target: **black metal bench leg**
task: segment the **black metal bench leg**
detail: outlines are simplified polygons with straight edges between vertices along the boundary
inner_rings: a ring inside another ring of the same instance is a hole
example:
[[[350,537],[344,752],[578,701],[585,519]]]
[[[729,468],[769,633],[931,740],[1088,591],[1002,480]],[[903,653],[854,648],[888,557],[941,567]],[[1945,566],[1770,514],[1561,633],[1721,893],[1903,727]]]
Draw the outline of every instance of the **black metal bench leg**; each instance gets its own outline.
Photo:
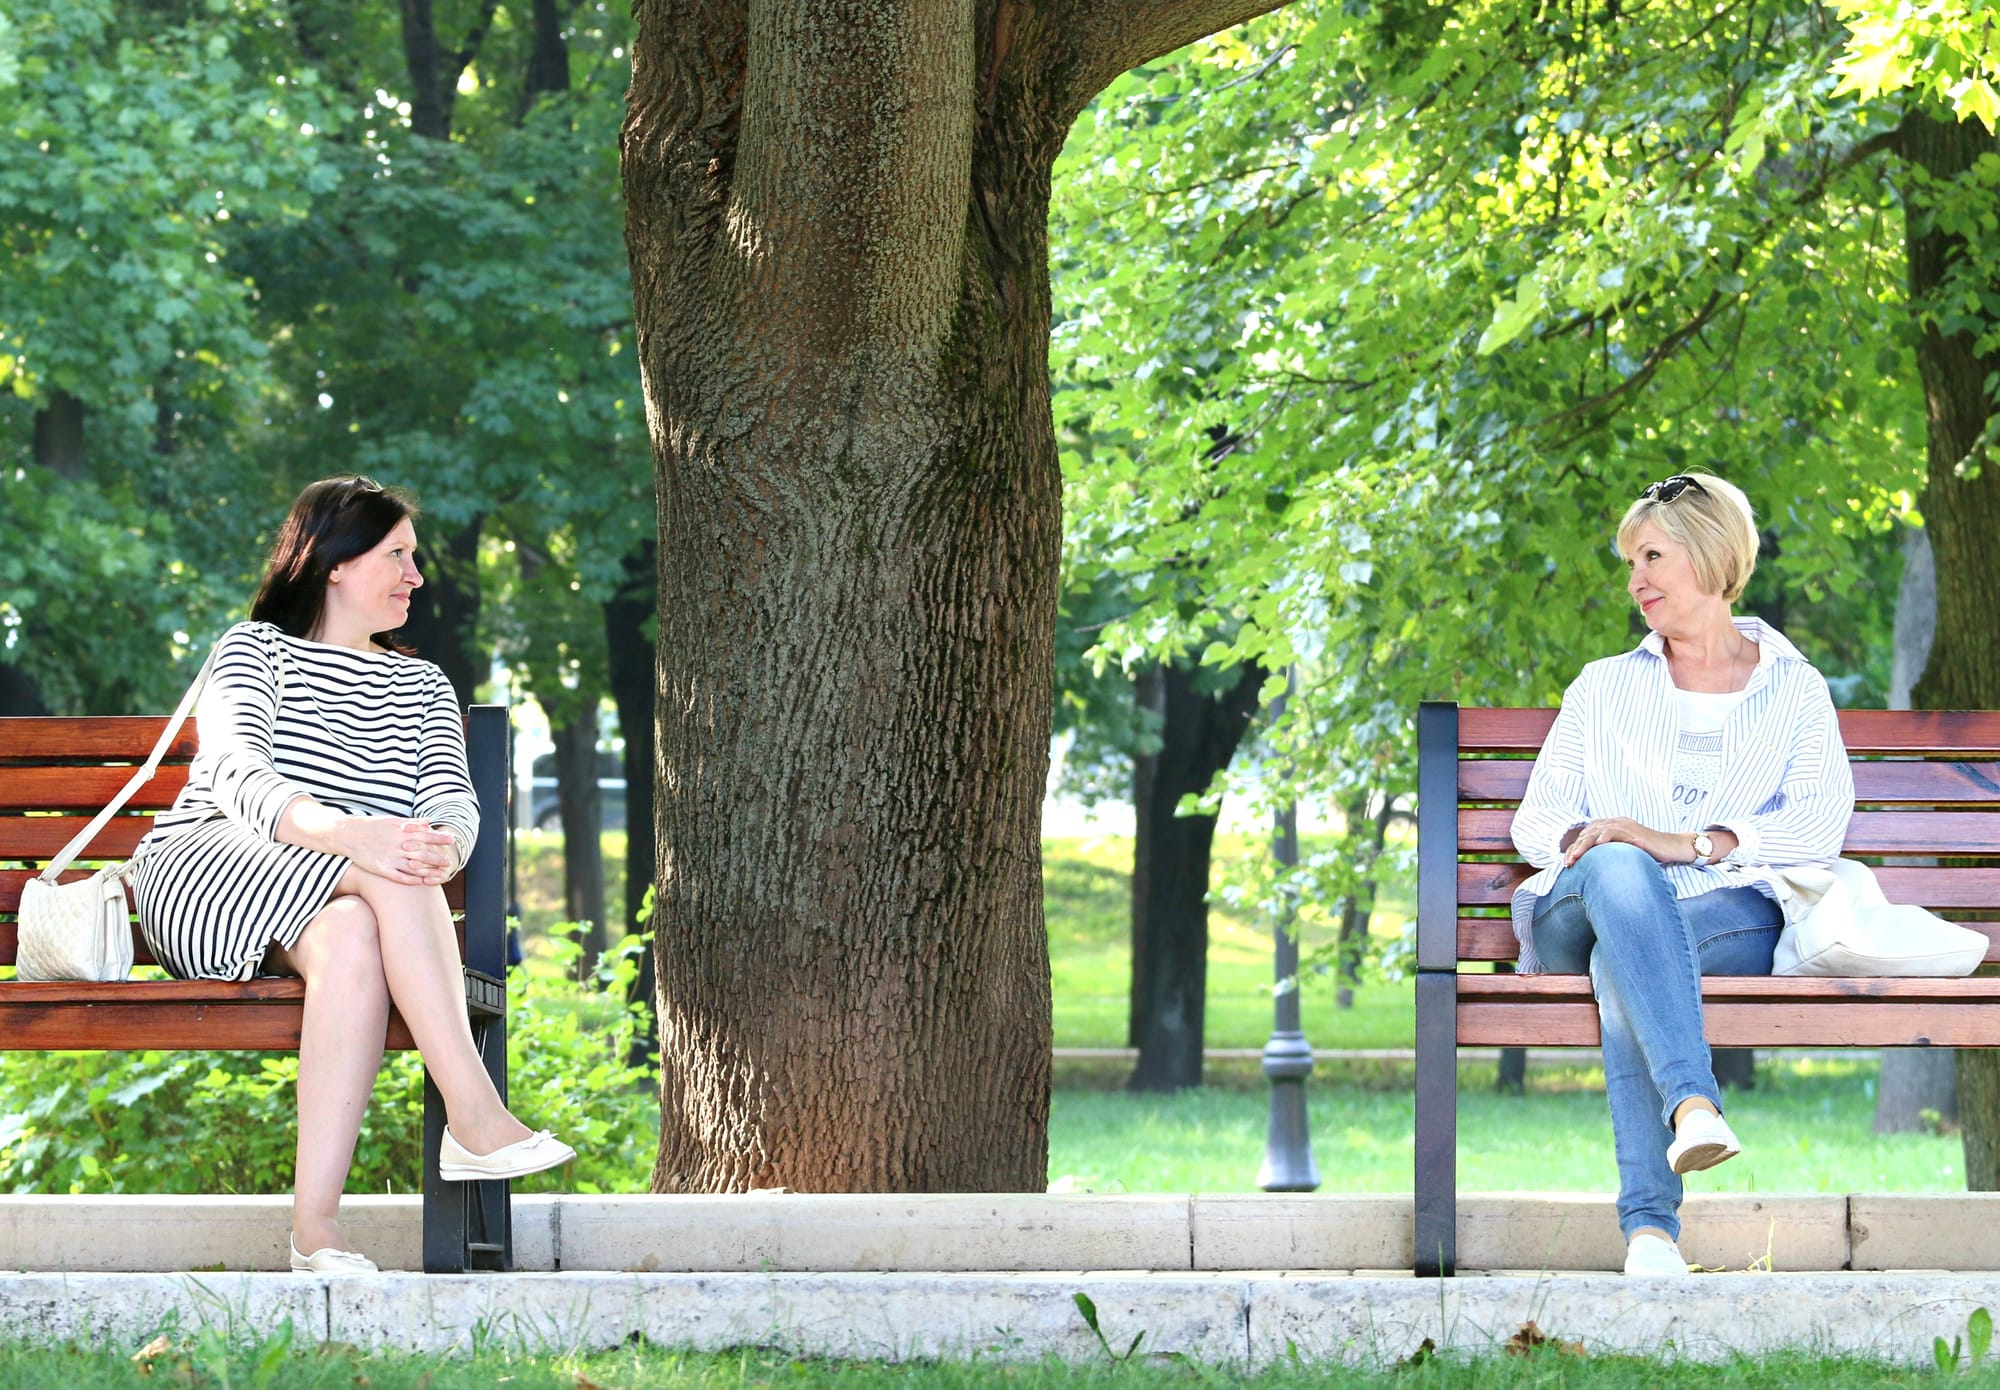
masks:
[[[510,1271],[513,1263],[510,1182],[501,1180],[466,1183],[444,1181],[437,1170],[446,1115],[441,1095],[426,1071],[425,1102],[423,1226],[424,1270],[431,1273],[457,1273],[472,1270]],[[475,1043],[503,1101],[506,1097],[505,1057],[506,1039],[504,1018],[475,1016],[472,1020]]]
[[[1416,984],[1416,1056],[1414,1196],[1414,1273],[1420,1277],[1450,1277],[1455,1273],[1457,1045],[1456,1032],[1456,973],[1427,971],[1418,973]]]

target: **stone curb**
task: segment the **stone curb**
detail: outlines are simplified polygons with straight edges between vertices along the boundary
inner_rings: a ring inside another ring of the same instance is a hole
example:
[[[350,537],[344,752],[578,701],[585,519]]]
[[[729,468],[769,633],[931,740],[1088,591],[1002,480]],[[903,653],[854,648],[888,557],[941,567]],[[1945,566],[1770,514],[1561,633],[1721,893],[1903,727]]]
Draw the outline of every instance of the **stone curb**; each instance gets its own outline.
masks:
[[[1184,1355],[1208,1364],[1265,1367],[1293,1358],[1375,1367],[1407,1359],[1428,1339],[1439,1351],[1490,1355],[1531,1319],[1546,1334],[1595,1354],[1622,1352],[1706,1361],[1790,1349],[1927,1365],[1934,1338],[1961,1336],[1973,1309],[2000,1306],[2000,1274],[1725,1275],[1670,1281],[1542,1274],[1422,1281],[1407,1277],[1257,1274],[1048,1272],[1027,1274],[544,1274],[437,1276],[386,1274],[330,1280],[285,1274],[28,1274],[0,1277],[0,1320],[18,1340],[138,1347],[164,1327],[183,1337],[205,1328],[261,1337],[288,1320],[299,1340],[440,1353],[484,1347],[564,1353],[614,1348],[638,1336],[658,1346],[708,1352],[757,1345],[797,1355],[898,1360],[942,1358],[1099,1360],[1106,1352],[1079,1312],[1076,1295],[1088,1294],[1107,1342],[1121,1353],[1142,1333],[1141,1355]]]
[[[739,1273],[997,1273],[1084,1268],[1192,1272],[1243,1270],[1409,1270],[1412,1200],[1406,1195],[756,1194],[744,1196],[522,1196],[513,1201],[517,1269],[524,1272]],[[1791,1273],[1907,1269],[1980,1271],[1997,1265],[1987,1234],[2000,1225],[2000,1193],[1867,1195],[1696,1194],[1683,1206],[1685,1254],[1704,1268]],[[135,1196],[0,1196],[0,1270],[120,1272],[284,1271],[288,1198]],[[1611,1199],[1603,1195],[1491,1193],[1460,1196],[1459,1265],[1462,1270],[1618,1270],[1623,1256]],[[350,1197],[343,1203],[348,1235],[387,1270],[421,1268],[421,1210],[416,1197]]]

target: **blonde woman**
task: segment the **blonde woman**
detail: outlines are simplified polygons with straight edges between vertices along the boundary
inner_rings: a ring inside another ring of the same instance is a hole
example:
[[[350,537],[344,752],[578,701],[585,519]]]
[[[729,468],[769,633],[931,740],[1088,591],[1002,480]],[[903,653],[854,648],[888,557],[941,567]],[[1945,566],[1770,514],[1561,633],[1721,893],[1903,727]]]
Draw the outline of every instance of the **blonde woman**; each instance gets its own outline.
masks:
[[[1834,707],[1822,675],[1774,627],[1731,613],[1754,569],[1759,542],[1750,505],[1741,490],[1712,474],[1681,474],[1650,485],[1625,513],[1616,540],[1629,569],[1627,591],[1651,632],[1634,651],[1589,663],[1568,690],[1512,825],[1516,847],[1539,871],[1517,891],[1513,903],[1521,970],[1590,974],[1596,994],[1620,1188],[1618,1206],[1628,1275],[1686,1275],[1678,1245],[1681,1174],[1711,1167],[1741,1152],[1726,1118],[1702,1028],[1701,974],[1767,975],[1783,921],[1771,869],[1837,858],[1853,806],[1853,785]]]

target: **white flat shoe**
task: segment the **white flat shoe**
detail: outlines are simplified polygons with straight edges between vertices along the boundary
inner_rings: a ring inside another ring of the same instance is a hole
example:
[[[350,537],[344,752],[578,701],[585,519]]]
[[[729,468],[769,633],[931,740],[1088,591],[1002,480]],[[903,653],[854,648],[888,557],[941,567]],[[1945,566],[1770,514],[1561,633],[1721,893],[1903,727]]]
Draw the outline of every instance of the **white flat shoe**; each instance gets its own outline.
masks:
[[[1635,1277],[1687,1277],[1690,1273],[1689,1266],[1679,1251],[1676,1243],[1650,1233],[1639,1233],[1629,1243],[1624,1265],[1624,1274]]]
[[[545,1130],[535,1132],[527,1138],[484,1155],[475,1154],[464,1148],[446,1125],[442,1136],[439,1171],[442,1178],[452,1181],[467,1181],[514,1178],[548,1170],[575,1159],[575,1150]]]
[[[1709,1169],[1741,1153],[1741,1145],[1726,1122],[1719,1114],[1703,1109],[1689,1111],[1676,1128],[1675,1136],[1666,1154],[1673,1173],[1680,1174]]]
[[[296,1247],[295,1235],[288,1239],[291,1271],[327,1275],[352,1275],[378,1272],[378,1267],[369,1259],[358,1252],[325,1247],[303,1256]]]

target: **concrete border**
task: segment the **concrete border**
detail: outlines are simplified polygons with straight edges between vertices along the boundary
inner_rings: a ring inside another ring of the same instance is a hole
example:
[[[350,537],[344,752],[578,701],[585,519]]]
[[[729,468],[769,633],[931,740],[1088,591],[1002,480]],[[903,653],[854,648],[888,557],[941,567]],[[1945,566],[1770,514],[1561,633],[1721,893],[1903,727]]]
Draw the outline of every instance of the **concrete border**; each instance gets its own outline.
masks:
[[[982,1194],[759,1194],[744,1196],[534,1196],[515,1199],[516,1269],[527,1272],[691,1273],[999,1273],[1065,1269],[1121,1269],[1179,1273],[1242,1270],[1407,1270],[1411,1264],[1411,1199],[1406,1195],[1254,1194]],[[1977,1271],[2000,1264],[1985,1235],[2000,1226],[2000,1194],[1785,1195],[1696,1194],[1683,1206],[1685,1253],[1707,1269],[1800,1273],[1853,1269]],[[0,1271],[199,1272],[284,1270],[290,1205],[284,1197],[0,1196]],[[1611,1197],[1604,1195],[1490,1193],[1460,1196],[1459,1241],[1461,1270],[1617,1270],[1623,1259]],[[344,1203],[349,1234],[386,1269],[414,1271],[421,1265],[421,1214],[417,1197],[351,1197]]]
[[[1617,1352],[1706,1361],[1790,1349],[1925,1365],[1935,1338],[1960,1336],[1973,1309],[2000,1306],[2000,1275],[1725,1275],[1670,1281],[1599,1275],[1466,1278],[1448,1281],[1276,1273],[1241,1274],[1053,1272],[1014,1274],[543,1274],[448,1276],[385,1274],[333,1280],[285,1274],[28,1274],[0,1277],[0,1323],[19,1341],[137,1347],[162,1328],[264,1336],[287,1320],[298,1340],[443,1353],[486,1347],[559,1352],[608,1349],[638,1336],[660,1346],[710,1352],[754,1345],[802,1355],[896,1360],[942,1358],[1099,1360],[1106,1354],[1078,1311],[1077,1294],[1090,1297],[1106,1339],[1120,1352],[1143,1332],[1142,1354],[1189,1356],[1209,1365],[1263,1367],[1292,1359],[1377,1367],[1406,1359],[1428,1340],[1443,1353],[1492,1354],[1531,1319],[1546,1334],[1596,1353]]]

